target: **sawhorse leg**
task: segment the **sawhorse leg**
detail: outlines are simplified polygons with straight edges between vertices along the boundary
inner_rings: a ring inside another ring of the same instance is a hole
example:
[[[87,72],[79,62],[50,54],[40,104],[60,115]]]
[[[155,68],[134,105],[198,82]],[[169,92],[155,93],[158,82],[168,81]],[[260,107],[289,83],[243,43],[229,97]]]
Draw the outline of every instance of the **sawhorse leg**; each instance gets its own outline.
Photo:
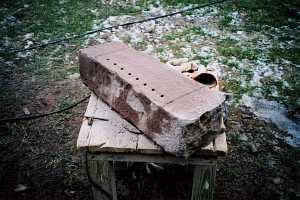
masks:
[[[193,183],[191,200],[212,200],[213,198],[214,186],[215,182],[216,170],[216,164],[211,164],[213,165],[195,165],[194,168]]]
[[[154,155],[145,155],[129,153],[123,153],[119,155],[115,153],[102,153],[95,156],[93,155],[89,161],[90,169],[90,176],[94,179],[96,183],[100,184],[104,190],[111,194],[113,200],[117,200],[115,177],[114,169],[112,163],[113,162],[121,161],[122,162],[148,162],[161,163],[184,164],[189,164],[194,166],[194,171],[192,193],[192,200],[212,200],[216,173],[216,160],[211,160],[196,159],[188,160],[167,155],[160,156]],[[101,191],[96,188],[93,189],[94,199],[97,200],[110,200]]]
[[[94,184],[92,184],[92,188],[94,200],[117,200],[116,183],[115,178],[115,174],[113,166],[111,162],[107,161],[97,161],[93,160],[88,162],[89,168],[90,177],[94,183],[101,187],[101,189],[97,188]],[[101,191],[102,188],[105,191]],[[106,192],[108,195],[105,195]],[[108,197],[109,194],[110,197]]]

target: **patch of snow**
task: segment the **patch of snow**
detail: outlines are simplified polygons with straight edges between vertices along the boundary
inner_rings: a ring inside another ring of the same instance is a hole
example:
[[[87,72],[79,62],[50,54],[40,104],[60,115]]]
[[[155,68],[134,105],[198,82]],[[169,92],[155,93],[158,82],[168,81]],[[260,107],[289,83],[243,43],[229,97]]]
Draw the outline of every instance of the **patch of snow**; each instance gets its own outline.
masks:
[[[166,13],[163,7],[159,6],[160,7],[155,7],[152,5],[149,6],[149,11],[142,11],[142,15],[146,17],[152,17],[156,16],[165,15]]]
[[[210,56],[216,52],[216,51],[213,47],[207,46],[202,46],[204,47],[201,47],[199,56],[200,55],[202,57],[206,57]]]
[[[234,25],[240,26],[242,24],[243,20],[241,15],[240,12],[236,11],[231,13],[231,17],[232,19],[231,24]]]
[[[286,142],[291,145],[294,146],[300,146],[300,125],[293,121],[287,117],[287,111],[283,106],[278,103],[274,101],[270,101],[263,99],[259,99],[254,97],[250,97],[244,94],[241,100],[241,103],[250,108],[253,113],[257,116],[269,121],[273,122],[279,128],[288,132],[292,136],[286,138]]]
[[[17,55],[18,57],[23,58],[29,57],[33,54],[32,53],[31,51],[25,51],[23,52],[18,52]],[[29,48],[32,44],[33,46],[33,42],[29,40],[27,40],[26,42],[27,44],[23,47],[25,48]]]
[[[69,79],[74,80],[74,79],[78,79],[80,76],[80,74],[79,73],[75,73],[70,75],[69,74]]]
[[[255,66],[254,65],[252,70],[253,74],[251,82],[250,80],[250,85],[253,86],[260,86],[262,85],[260,81],[262,78],[267,77],[272,75],[273,78],[281,79],[283,72],[279,70],[278,69],[278,65],[274,64],[271,64],[259,59],[259,60],[256,61]]]
[[[32,39],[34,35],[34,33],[28,33],[24,35],[24,40],[23,38],[24,42],[26,40]]]
[[[223,71],[221,67],[222,67],[222,63],[221,65],[218,61],[212,61],[214,62],[210,62],[207,66],[207,69],[211,71],[215,71],[213,72],[216,73],[218,77],[221,77],[223,73]]]

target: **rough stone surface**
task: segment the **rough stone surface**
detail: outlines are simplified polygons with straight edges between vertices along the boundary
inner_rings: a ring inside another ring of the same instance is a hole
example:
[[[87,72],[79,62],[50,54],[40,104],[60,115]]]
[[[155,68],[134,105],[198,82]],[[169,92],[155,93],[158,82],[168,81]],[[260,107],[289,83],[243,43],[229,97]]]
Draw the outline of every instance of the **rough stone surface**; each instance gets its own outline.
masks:
[[[210,89],[206,86],[190,79],[163,64],[157,59],[137,51],[119,42],[114,42],[105,44],[94,46],[81,50],[79,58],[80,64],[80,73],[83,82],[98,96],[126,119],[132,123],[166,151],[179,156],[188,156],[194,152],[202,146],[207,144],[213,140],[215,135],[223,131],[220,125],[222,114],[222,107],[225,97],[221,92]]]

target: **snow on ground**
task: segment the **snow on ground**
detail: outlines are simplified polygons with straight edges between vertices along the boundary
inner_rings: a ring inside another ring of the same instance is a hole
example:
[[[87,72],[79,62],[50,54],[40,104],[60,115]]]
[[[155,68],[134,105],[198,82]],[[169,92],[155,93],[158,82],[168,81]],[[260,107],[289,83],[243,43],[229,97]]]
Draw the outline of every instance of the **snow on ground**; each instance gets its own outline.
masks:
[[[267,54],[273,46],[271,38],[263,32],[255,32],[250,34],[242,30],[235,31],[221,30],[218,24],[220,19],[222,18],[217,7],[212,7],[196,10],[187,15],[180,14],[166,18],[148,22],[106,31],[89,36],[86,43],[102,43],[112,41],[122,41],[132,46],[138,50],[143,51],[161,59],[162,63],[174,59],[183,57],[208,67],[212,67],[218,71],[222,79],[229,84],[233,81],[237,81],[242,93],[243,97],[241,101],[236,101],[238,105],[244,105],[250,107],[258,117],[269,120],[282,129],[289,132],[294,138],[288,138],[287,142],[292,145],[299,144],[300,138],[300,124],[286,117],[288,112],[286,108],[275,101],[270,101],[266,99],[263,93],[263,79],[270,78],[282,81],[284,87],[289,87],[288,82],[283,79],[284,71],[281,63],[272,62],[267,58]],[[159,15],[178,10],[178,8],[173,8],[155,7],[150,4],[149,11],[143,11],[139,16],[111,16],[104,21],[95,20],[92,28],[107,27],[112,26]],[[237,12],[232,12],[230,15],[232,19],[230,25],[240,26],[243,22],[243,15]],[[236,50],[232,48],[237,48],[245,56],[235,55],[223,56],[221,46],[225,45],[223,50]],[[273,38],[287,30],[287,26],[280,28],[271,28]],[[276,87],[272,85],[270,96],[275,97],[280,97]],[[292,46],[293,40],[287,44],[284,43],[278,44],[282,46]],[[228,48],[226,42],[232,43]],[[290,64],[294,64],[289,61],[284,61]]]
[[[277,127],[283,130],[285,130],[292,136],[286,138],[286,142],[294,146],[299,146],[300,144],[300,126],[293,121],[288,118],[287,115],[288,114],[286,109],[281,105],[274,101],[269,101],[265,99],[261,99],[244,95],[241,102],[245,105],[251,108],[251,111],[257,116],[270,121],[277,125]]]

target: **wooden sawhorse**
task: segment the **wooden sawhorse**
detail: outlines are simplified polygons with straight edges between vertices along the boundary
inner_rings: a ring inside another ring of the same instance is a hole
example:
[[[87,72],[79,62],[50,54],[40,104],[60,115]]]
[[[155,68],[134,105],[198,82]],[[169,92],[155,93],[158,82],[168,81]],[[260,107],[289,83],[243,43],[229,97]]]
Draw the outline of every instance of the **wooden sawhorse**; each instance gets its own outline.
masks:
[[[180,158],[164,153],[161,148],[148,139],[133,126],[112,110],[92,93],[81,127],[77,142],[77,148],[89,152],[86,156],[88,165],[89,179],[101,187],[100,191],[94,184],[93,191],[94,199],[99,200],[117,200],[117,196],[115,180],[115,171],[113,163],[118,162],[134,162],[157,163],[165,163],[185,165],[192,165],[194,169],[192,192],[191,200],[212,200],[216,173],[217,156],[224,156],[227,152],[227,145],[225,133],[221,134],[211,143],[207,146],[203,148],[194,156],[188,159]]]

